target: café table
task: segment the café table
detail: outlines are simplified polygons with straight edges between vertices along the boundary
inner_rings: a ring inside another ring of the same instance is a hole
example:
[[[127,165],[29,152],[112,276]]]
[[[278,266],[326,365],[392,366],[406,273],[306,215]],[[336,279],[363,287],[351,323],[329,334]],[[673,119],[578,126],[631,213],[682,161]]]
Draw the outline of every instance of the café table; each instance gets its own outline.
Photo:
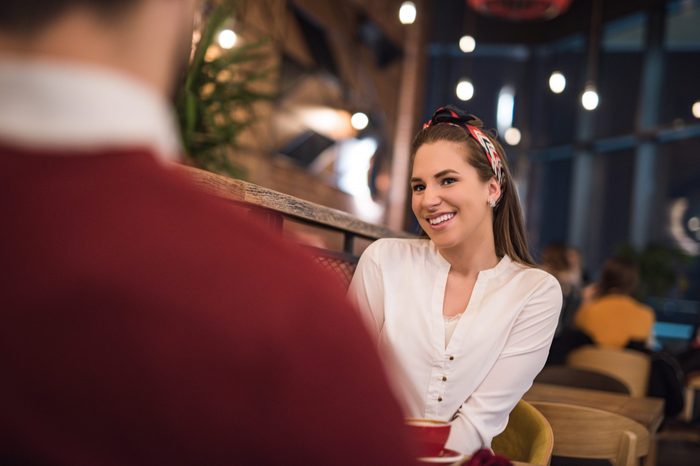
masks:
[[[650,436],[649,453],[645,459],[645,466],[651,466],[655,463],[656,451],[655,435],[664,419],[664,399],[649,397],[632,397],[624,394],[540,383],[535,383],[524,396],[525,401],[534,401],[564,403],[595,408],[615,413],[631,419],[639,423],[648,429]]]

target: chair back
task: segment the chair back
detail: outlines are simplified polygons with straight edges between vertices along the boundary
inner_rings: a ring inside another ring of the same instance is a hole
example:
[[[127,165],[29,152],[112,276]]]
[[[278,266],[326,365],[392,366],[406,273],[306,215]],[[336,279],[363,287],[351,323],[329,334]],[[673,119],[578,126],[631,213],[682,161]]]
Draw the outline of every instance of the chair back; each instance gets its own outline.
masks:
[[[630,395],[630,390],[625,382],[613,376],[597,371],[561,365],[546,366],[534,379],[534,383],[544,383],[548,384],[614,392]]]
[[[505,430],[493,439],[491,447],[495,453],[506,457],[510,460],[545,466],[549,465],[552,453],[554,441],[552,430],[546,418],[535,407],[521,399],[509,416],[508,423]]]
[[[574,367],[598,371],[623,381],[628,386],[631,397],[646,397],[650,368],[650,357],[638,351],[623,349],[602,348],[590,345],[586,345],[572,351],[567,358],[567,365]]]
[[[614,466],[638,466],[638,458],[648,454],[649,446],[649,433],[644,426],[626,417],[610,412],[588,407],[560,403],[542,402],[532,402],[533,406],[543,414],[549,422],[554,433],[553,455],[573,458],[606,459],[612,462]]]
[[[350,255],[331,251],[325,251],[318,248],[306,248],[311,251],[314,261],[329,272],[330,276],[335,278],[340,285],[347,289],[352,279],[357,263],[357,259]]]

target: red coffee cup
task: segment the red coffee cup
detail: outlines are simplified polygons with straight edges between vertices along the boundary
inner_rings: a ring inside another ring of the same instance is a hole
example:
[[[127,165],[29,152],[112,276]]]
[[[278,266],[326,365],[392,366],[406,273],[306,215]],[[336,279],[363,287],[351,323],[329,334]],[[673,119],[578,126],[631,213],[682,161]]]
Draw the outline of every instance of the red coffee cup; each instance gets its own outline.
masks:
[[[407,418],[405,422],[409,430],[411,436],[417,449],[418,457],[430,457],[437,456],[442,451],[450,433],[450,424],[445,421],[431,419],[413,418]]]

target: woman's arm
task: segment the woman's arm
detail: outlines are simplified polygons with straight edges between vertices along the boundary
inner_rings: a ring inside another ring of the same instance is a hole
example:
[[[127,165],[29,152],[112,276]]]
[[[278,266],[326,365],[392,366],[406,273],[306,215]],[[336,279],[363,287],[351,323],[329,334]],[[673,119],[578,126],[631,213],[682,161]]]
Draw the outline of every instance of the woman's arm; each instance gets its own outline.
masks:
[[[370,245],[363,253],[359,261],[349,287],[347,295],[349,299],[360,312],[374,337],[378,337],[381,333],[384,323],[384,290],[379,263],[377,256],[379,252],[379,246],[376,241]]]
[[[451,432],[446,447],[468,454],[479,448],[490,446],[492,438],[504,430],[507,424],[509,414],[531,385],[533,380],[543,367],[548,355],[562,303],[562,296],[560,286],[554,277],[548,275],[537,287],[511,329],[503,351],[482,383],[462,405],[453,418]]]

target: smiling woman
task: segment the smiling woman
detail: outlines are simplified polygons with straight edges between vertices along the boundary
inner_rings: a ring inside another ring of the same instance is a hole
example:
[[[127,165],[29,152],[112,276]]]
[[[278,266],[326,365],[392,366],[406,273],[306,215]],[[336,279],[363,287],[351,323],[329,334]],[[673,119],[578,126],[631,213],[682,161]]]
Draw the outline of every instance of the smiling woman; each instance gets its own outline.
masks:
[[[451,421],[451,431],[446,448],[468,454],[491,444],[491,439],[505,428],[510,413],[544,365],[557,323],[562,297],[558,281],[546,272],[533,268],[525,240],[521,211],[503,149],[493,137],[481,129],[481,121],[453,107],[445,107],[437,110],[413,141],[411,167],[412,210],[428,239],[382,239],[369,246],[361,258],[348,294],[361,311],[381,347],[393,353],[403,373],[395,384],[406,404],[406,416]]]

